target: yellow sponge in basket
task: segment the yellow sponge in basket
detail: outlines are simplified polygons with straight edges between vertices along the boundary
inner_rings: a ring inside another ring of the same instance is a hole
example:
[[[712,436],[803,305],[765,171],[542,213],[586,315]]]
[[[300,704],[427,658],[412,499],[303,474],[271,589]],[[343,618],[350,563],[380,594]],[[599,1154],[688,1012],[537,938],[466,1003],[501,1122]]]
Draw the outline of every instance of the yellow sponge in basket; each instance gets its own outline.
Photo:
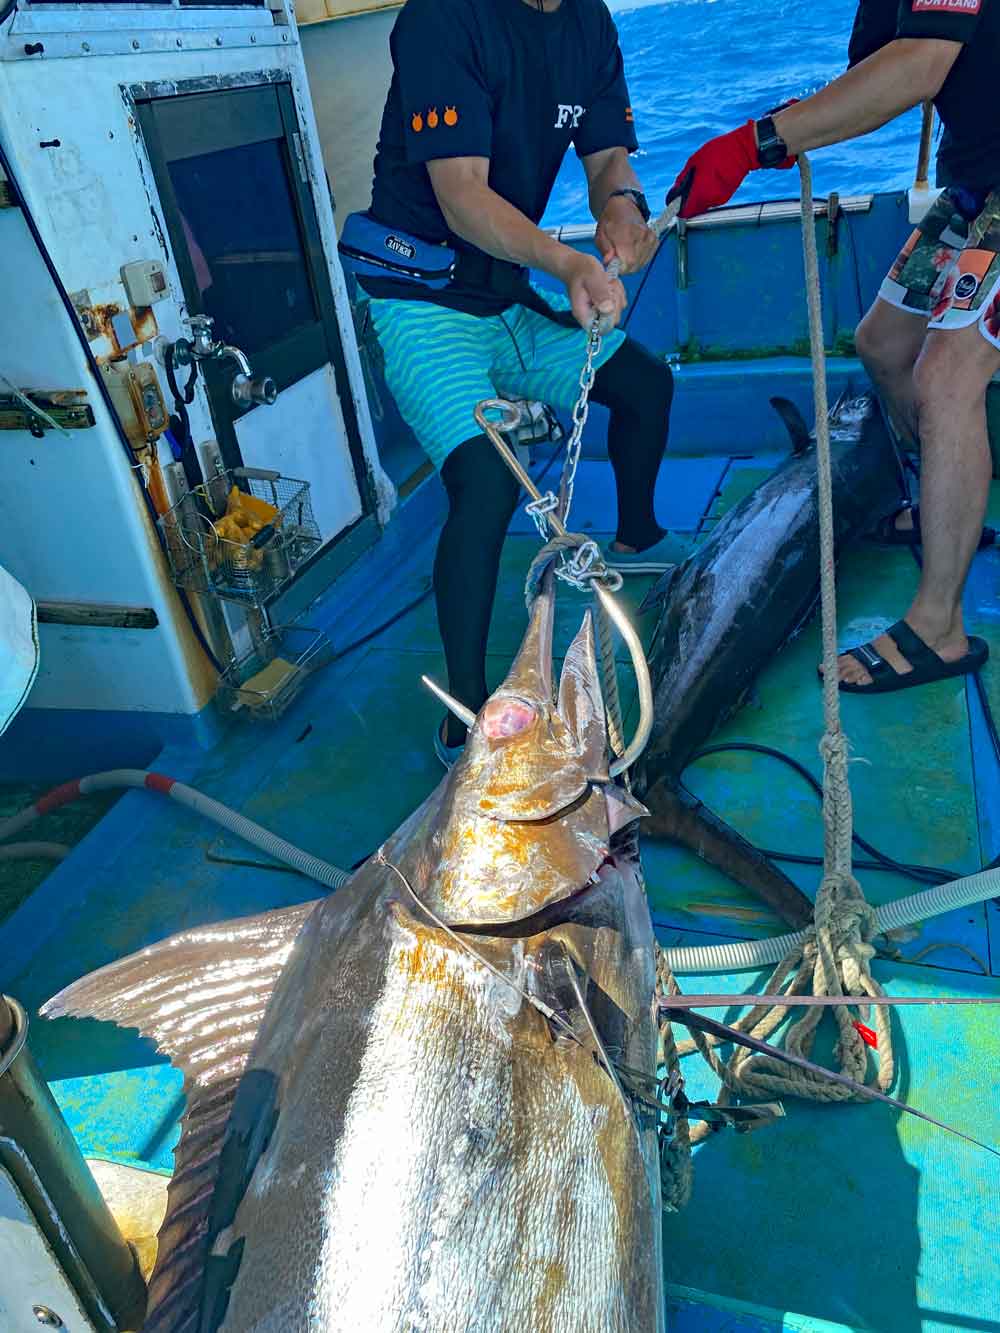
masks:
[[[277,693],[297,669],[295,665],[279,656],[242,684],[238,692],[239,705],[252,706],[270,698]]]

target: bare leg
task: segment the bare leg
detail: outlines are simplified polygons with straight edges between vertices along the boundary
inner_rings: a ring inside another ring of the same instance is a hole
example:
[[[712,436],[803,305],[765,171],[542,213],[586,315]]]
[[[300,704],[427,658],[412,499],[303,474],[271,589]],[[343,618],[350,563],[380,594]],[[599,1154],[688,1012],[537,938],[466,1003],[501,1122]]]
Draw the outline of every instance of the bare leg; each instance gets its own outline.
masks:
[[[922,459],[921,505],[924,564],[919,590],[904,619],[919,636],[945,660],[956,661],[965,655],[969,647],[962,614],[962,596],[971,560],[977,548],[987,503],[991,469],[985,410],[985,392],[991,377],[1000,367],[1000,353],[973,325],[963,330],[930,331],[914,372],[915,397]],[[875,641],[875,650],[899,673],[912,669],[891,639],[883,635]],[[839,679],[865,685],[871,680],[867,671],[851,656],[840,657]]]
[[[913,372],[924,345],[928,319],[914,312],[903,311],[878,298],[859,325],[856,334],[856,344],[859,356],[881,395],[896,429],[903,438],[913,445],[917,444],[917,408]],[[896,518],[896,528],[901,531],[912,530],[913,520],[910,510],[904,508]]]
[[[899,432],[913,444],[917,441],[917,411],[913,372],[924,345],[928,319],[913,312],[903,311],[878,298],[857,328],[856,343],[858,354],[886,403]]]

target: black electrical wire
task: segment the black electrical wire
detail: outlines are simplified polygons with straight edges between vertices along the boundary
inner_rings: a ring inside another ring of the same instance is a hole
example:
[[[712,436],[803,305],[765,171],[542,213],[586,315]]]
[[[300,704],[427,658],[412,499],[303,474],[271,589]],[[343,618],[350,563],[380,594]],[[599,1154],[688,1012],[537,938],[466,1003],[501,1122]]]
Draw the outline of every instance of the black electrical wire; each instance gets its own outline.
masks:
[[[630,303],[621,327],[623,332],[627,331],[630,322],[635,312],[646,285],[665,247],[666,237],[663,237],[646,268],[635,294]]]
[[[433,585],[429,584],[419,595],[408,603],[384,622],[364,635],[341,648],[335,650],[330,660],[330,665],[343,659],[380,636],[423,604],[433,594]]]
[[[939,868],[902,863],[889,856],[855,833],[853,838],[854,843],[871,858],[870,862],[854,862],[859,868],[889,871],[899,874],[916,882],[931,886],[952,882],[959,877],[955,872]],[[703,747],[693,755],[688,765],[710,755],[737,752],[760,754],[783,763],[803,778],[821,801],[823,797],[822,785],[805,766],[793,757],[775,748],[748,742],[734,742]],[[805,865],[822,865],[824,859],[758,848],[762,854],[772,860]]]
[[[165,552],[165,542],[159,523],[159,516],[138,470],[138,460],[125,432],[102,374],[78,319],[76,311],[24,195],[2,142],[0,142],[0,166],[7,180],[40,256],[76,334],[92,377],[138,484],[154,532],[161,549]],[[221,674],[223,670],[204,634],[185,591],[178,587],[178,597],[196,639],[212,665]]]
[[[339,661],[382,635],[429,599],[433,592],[433,584],[429,584],[422,592],[384,622],[364,635],[340,649],[335,650],[330,664]],[[562,450],[563,444],[561,440],[550,455],[540,473],[535,478],[536,483],[541,483],[550,470]]]

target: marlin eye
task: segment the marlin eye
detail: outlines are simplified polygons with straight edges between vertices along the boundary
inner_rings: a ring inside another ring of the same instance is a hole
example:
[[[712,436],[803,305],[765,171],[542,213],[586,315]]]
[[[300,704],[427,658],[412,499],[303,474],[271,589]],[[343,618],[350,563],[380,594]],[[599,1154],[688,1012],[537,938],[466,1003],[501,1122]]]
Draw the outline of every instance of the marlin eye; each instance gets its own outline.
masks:
[[[537,720],[537,713],[531,706],[518,700],[501,698],[489,701],[480,718],[480,727],[489,740],[496,741],[512,738],[522,734],[532,727]]]

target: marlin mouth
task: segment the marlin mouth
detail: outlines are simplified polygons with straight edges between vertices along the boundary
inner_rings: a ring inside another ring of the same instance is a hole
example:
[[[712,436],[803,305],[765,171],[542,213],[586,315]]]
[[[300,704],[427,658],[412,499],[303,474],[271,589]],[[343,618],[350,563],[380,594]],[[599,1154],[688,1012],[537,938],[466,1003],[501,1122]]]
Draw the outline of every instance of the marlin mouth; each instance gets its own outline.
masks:
[[[513,922],[452,924],[451,928],[458,934],[473,936],[512,939],[525,939],[542,933],[564,923],[572,915],[576,915],[580,907],[596,896],[613,876],[625,873],[636,863],[630,849],[624,847],[616,851],[613,847],[594,870],[589,879],[569,895],[531,915]]]

